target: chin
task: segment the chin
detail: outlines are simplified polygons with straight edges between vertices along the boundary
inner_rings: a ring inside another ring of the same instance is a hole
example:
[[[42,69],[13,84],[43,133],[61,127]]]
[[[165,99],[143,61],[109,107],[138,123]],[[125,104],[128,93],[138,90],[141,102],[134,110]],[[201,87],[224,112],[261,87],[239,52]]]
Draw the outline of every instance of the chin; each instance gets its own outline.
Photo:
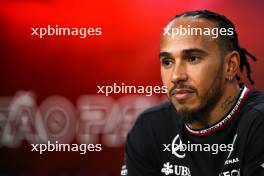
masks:
[[[173,101],[172,102],[172,103],[177,111],[183,111],[181,110],[186,111],[194,111],[198,109],[199,109],[200,105],[199,104],[197,105],[196,103],[196,105],[192,103],[192,104],[185,102],[186,103],[181,103]]]

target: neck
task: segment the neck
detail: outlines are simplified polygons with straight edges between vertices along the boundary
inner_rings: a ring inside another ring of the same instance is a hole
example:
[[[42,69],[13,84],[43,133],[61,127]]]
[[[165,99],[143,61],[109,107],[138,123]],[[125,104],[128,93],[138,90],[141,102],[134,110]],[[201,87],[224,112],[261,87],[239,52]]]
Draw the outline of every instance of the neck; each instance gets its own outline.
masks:
[[[236,101],[239,95],[240,91],[240,90],[238,85],[233,83],[228,83],[230,84],[226,85],[223,91],[224,92],[222,96],[216,105],[214,109],[210,112],[209,113],[206,121],[201,122],[199,121],[192,122],[190,125],[192,128],[192,129],[196,129],[196,130],[205,128],[214,124],[222,119],[231,108],[232,108]]]

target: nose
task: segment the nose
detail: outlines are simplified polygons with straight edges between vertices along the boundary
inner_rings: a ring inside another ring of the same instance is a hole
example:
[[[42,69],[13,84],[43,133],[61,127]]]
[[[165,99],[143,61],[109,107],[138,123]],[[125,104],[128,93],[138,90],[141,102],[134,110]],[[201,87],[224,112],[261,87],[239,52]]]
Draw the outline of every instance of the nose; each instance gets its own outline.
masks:
[[[179,82],[182,82],[187,81],[188,77],[186,70],[186,67],[184,63],[179,63],[175,64],[173,69],[172,72],[171,78],[171,82],[175,84]]]

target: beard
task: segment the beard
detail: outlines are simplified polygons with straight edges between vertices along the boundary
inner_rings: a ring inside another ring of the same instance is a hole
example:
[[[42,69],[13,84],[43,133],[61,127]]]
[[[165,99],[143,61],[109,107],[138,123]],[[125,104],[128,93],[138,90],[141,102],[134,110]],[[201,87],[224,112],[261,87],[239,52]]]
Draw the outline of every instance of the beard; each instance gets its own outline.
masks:
[[[201,105],[195,109],[183,108],[179,110],[177,110],[177,114],[181,117],[184,122],[189,124],[193,122],[199,122],[205,125],[206,126],[208,126],[209,114],[214,108],[219,101],[223,94],[222,86],[223,68],[222,63],[215,77],[212,82],[212,84],[209,89],[205,95],[201,96],[198,95],[198,91],[194,88],[192,89],[196,90],[196,93],[198,97],[201,101]],[[178,87],[185,87],[184,85],[182,86],[179,85]]]

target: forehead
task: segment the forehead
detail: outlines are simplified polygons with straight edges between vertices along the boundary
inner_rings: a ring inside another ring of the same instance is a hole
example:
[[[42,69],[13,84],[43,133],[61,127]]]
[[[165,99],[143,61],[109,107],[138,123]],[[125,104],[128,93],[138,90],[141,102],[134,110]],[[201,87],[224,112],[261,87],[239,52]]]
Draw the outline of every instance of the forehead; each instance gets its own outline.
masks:
[[[192,35],[188,33],[184,35],[164,35],[165,34],[165,30],[170,32],[172,34],[172,30],[177,29],[179,30],[184,28],[184,29],[188,30],[196,28],[196,29],[200,28],[201,29],[209,28],[210,29],[215,28],[217,27],[215,23],[215,22],[200,18],[190,17],[181,17],[171,21],[166,27],[163,32],[161,37],[160,46],[161,50],[168,52],[173,52],[180,51],[185,49],[194,48],[199,48],[204,50],[208,52],[215,52],[215,50],[218,50],[219,46],[218,39],[216,38],[212,38],[212,36],[208,35]]]

